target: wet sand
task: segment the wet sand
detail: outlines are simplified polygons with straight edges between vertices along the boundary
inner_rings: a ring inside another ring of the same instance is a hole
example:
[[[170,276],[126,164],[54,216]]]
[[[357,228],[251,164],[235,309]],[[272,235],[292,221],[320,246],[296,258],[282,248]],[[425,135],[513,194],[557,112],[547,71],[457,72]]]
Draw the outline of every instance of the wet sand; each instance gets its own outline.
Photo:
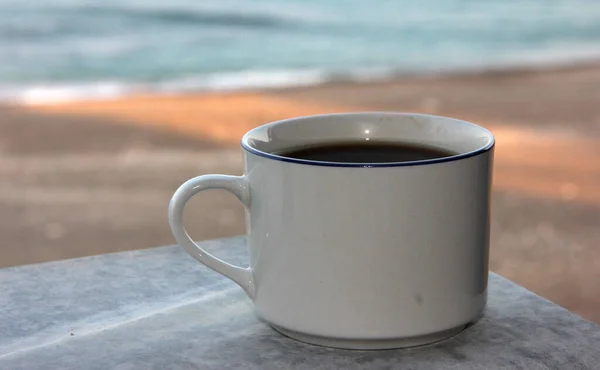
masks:
[[[0,267],[161,245],[173,243],[166,220],[166,207],[171,194],[184,179],[204,173],[241,173],[242,161],[237,142],[246,130],[273,120],[309,114],[369,110],[411,111],[445,115],[470,120],[490,128],[497,137],[491,264],[493,270],[586,317],[600,323],[600,290],[595,282],[600,280],[600,113],[600,68],[588,67],[556,71],[504,73],[423,78],[406,78],[388,82],[364,84],[336,83],[317,87],[222,94],[195,94],[176,96],[138,96],[111,101],[81,102],[48,106],[0,107],[0,231],[3,236]],[[243,210],[233,196],[217,191],[195,198],[186,211],[190,233],[199,240],[243,233]]]

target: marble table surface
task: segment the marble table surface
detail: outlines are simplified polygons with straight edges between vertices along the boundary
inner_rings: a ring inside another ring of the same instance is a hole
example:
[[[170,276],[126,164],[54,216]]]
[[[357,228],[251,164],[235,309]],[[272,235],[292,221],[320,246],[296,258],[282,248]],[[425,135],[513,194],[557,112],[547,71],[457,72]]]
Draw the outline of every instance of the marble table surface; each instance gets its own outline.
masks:
[[[237,286],[198,263],[178,247],[162,247],[153,249],[112,254],[48,263],[0,269],[0,370],[101,369],[354,369],[600,369],[600,327],[591,323],[503,278],[492,274],[490,280],[488,308],[484,317],[477,323],[453,338],[433,345],[405,350],[371,351],[349,351],[329,349],[299,343],[280,335],[254,318],[250,301]],[[247,257],[243,237],[205,242],[206,248],[229,261],[243,264]]]

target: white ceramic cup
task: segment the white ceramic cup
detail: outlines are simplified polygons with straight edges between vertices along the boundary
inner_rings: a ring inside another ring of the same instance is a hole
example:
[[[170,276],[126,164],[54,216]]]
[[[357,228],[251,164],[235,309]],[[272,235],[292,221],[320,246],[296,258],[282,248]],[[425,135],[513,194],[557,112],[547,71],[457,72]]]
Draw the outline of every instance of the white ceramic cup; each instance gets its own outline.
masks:
[[[271,123],[251,130],[241,139],[245,157],[244,176],[206,175],[187,180],[174,194],[169,207],[170,226],[178,243],[197,260],[239,284],[253,300],[257,316],[285,335],[309,343],[342,348],[367,349],[395,348],[426,344],[452,336],[479,317],[486,306],[489,252],[490,201],[494,138],[488,130],[468,122],[430,115],[391,113],[351,113],[303,117]],[[250,267],[234,266],[207,253],[187,235],[182,222],[185,203],[199,191],[216,188],[228,190],[237,196],[246,207]],[[451,150],[457,154],[450,157],[411,162],[366,164],[321,162],[283,157],[277,154],[284,150],[325,143],[363,140],[414,143]]]

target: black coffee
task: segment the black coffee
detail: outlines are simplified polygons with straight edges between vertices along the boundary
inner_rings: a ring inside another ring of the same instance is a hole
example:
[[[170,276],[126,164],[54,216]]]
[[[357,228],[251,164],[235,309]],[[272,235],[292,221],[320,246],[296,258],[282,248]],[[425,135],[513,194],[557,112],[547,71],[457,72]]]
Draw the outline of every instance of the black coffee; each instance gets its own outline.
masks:
[[[458,154],[451,151],[417,144],[393,142],[369,141],[363,141],[359,142],[347,142],[329,143],[299,148],[293,148],[276,154],[286,157],[307,160],[328,162],[357,163],[379,163],[402,162],[428,160],[452,156]]]

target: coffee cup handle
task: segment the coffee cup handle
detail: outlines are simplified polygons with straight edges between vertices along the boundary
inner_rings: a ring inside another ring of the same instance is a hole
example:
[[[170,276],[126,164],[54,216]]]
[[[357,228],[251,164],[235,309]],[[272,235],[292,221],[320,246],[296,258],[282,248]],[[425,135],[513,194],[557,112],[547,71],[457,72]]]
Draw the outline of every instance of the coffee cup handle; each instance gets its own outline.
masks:
[[[183,224],[183,214],[186,203],[196,194],[204,190],[213,189],[223,189],[232,193],[247,207],[250,201],[249,185],[245,176],[209,175],[203,175],[189,180],[180,186],[174,194],[170,202],[168,211],[170,227],[175,238],[178,244],[184,248],[190,255],[203,264],[237,283],[252,299],[254,292],[254,287],[251,269],[237,266],[228,263],[214,256],[207,252],[191,239]]]

